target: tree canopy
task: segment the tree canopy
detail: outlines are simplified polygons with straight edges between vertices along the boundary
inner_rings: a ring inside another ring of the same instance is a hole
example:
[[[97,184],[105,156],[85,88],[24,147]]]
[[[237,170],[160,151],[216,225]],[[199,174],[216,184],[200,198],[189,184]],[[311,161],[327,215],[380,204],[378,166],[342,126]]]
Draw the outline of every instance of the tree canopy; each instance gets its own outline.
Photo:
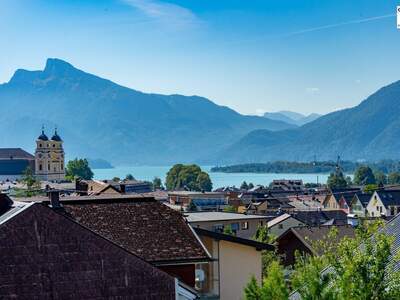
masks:
[[[202,171],[200,167],[194,164],[190,165],[176,164],[168,171],[166,181],[166,186],[168,190],[175,190],[186,189],[192,191],[212,191],[212,184],[211,180],[209,176],[206,172]]]
[[[71,180],[72,180],[76,177],[77,177],[88,180],[93,178],[94,174],[89,166],[87,159],[81,159],[75,158],[75,159],[68,162],[66,169],[66,176]]]
[[[348,179],[347,181],[344,175],[341,171],[339,171],[330,174],[327,180],[327,184],[329,188],[344,188],[348,186]]]
[[[354,174],[354,183],[358,185],[365,185],[374,184],[376,183],[376,179],[374,174],[371,168],[367,166],[361,166],[357,168]]]

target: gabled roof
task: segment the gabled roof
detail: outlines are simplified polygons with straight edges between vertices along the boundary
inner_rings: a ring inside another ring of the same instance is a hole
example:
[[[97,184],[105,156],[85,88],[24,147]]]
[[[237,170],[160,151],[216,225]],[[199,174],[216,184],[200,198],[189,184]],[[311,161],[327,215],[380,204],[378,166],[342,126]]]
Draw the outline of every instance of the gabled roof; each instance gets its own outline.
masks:
[[[336,240],[340,240],[346,237],[355,237],[355,231],[353,227],[349,225],[344,225],[340,226],[334,225],[326,225],[324,226],[315,226],[311,227],[309,226],[305,226],[293,227],[289,229],[276,240],[278,241],[284,238],[288,235],[293,234],[312,252],[316,254],[316,249],[313,249],[313,243],[320,241],[328,237],[329,233],[333,228],[337,229],[337,233]]]
[[[400,205],[400,190],[377,190],[376,192],[384,205],[386,207],[390,205]]]
[[[355,194],[354,198],[358,198],[358,199],[364,207],[368,204],[372,196],[372,194],[362,193],[359,193]]]
[[[258,219],[265,220],[269,218],[269,217],[261,215],[248,215],[239,213],[217,212],[195,212],[193,213],[185,213],[186,218],[189,223],[196,222],[200,222],[221,221],[225,221],[246,220],[253,219],[260,220]]]
[[[142,199],[138,198],[130,200],[122,198],[122,201],[118,201],[118,197],[108,201],[87,201],[63,202],[63,206],[66,214],[81,224],[114,242],[124,248],[134,253],[147,261],[159,264],[166,264],[171,263],[205,261],[209,259],[209,256],[205,249],[180,213],[173,210],[153,199]]]
[[[321,225],[333,219],[333,223],[337,225],[342,225],[347,224],[347,215],[344,211],[340,210],[307,210],[303,211],[296,211],[291,214],[300,221],[310,226],[316,226]]]
[[[267,227],[269,228],[274,226],[292,217],[290,214],[285,213],[281,215],[269,221],[268,220]]]
[[[175,292],[176,279],[113,242],[49,208],[39,203],[23,204],[24,208],[4,222],[0,223],[0,243],[2,250],[0,254],[0,278],[7,278],[6,284],[2,283],[0,298],[5,299],[17,298],[26,299],[120,299],[176,299]],[[13,273],[9,270],[18,270]]]
[[[18,159],[33,160],[36,158],[31,154],[20,148],[0,148],[0,160]]]
[[[216,232],[200,228],[194,228],[195,232],[199,234],[201,236],[206,236],[211,237],[217,240],[222,240],[244,245],[256,248],[256,250],[270,250],[272,251],[276,248],[272,245],[268,244],[249,239],[246,239],[234,236]]]

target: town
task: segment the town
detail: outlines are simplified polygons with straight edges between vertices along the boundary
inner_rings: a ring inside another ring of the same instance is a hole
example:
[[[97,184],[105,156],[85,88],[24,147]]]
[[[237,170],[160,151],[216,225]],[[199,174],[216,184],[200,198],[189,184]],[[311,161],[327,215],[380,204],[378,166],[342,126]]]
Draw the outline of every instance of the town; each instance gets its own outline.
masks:
[[[397,246],[400,241],[400,185],[387,180],[384,174],[375,174],[366,166],[360,167],[351,179],[344,176],[339,162],[333,168],[327,184],[308,184],[300,180],[285,179],[272,181],[264,186],[243,182],[241,187],[228,186],[213,188],[208,174],[195,165],[176,165],[170,169],[164,182],[157,177],[153,182],[142,181],[129,174],[125,179],[111,178],[95,180],[86,159],[76,159],[65,163],[64,142],[56,128],[50,139],[43,128],[36,140],[36,149],[34,156],[20,148],[0,148],[1,193],[0,198],[0,298],[7,299],[17,296],[25,299],[66,298],[79,299],[108,297],[167,299],[243,299],[261,299],[261,293],[278,293],[264,299],[298,299],[313,292],[311,269],[316,277],[324,276],[323,269],[329,266],[340,269],[353,267],[349,261],[339,261],[338,252],[351,250],[358,254],[358,260],[370,259],[369,255],[385,250],[386,256],[367,266],[361,272],[379,269],[384,273],[391,272],[390,264],[397,265]],[[398,294],[398,288],[388,289],[384,283],[379,293]],[[368,253],[358,253],[359,242],[371,246]],[[332,288],[321,280],[319,293],[327,293]],[[331,276],[332,285],[342,280],[342,276],[358,276],[358,274]],[[391,283],[397,288],[398,280],[393,278]],[[376,226],[376,232],[367,231]],[[336,292],[343,292],[338,285]],[[372,239],[381,241],[367,243]]]

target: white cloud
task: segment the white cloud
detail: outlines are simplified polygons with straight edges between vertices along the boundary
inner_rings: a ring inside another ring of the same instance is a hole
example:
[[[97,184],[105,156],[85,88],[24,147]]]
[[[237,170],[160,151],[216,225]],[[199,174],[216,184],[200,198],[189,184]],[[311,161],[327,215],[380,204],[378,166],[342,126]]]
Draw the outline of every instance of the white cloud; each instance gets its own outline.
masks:
[[[258,108],[257,110],[256,108],[256,115],[261,116],[263,116],[266,112],[266,110]]]
[[[315,94],[319,92],[321,90],[317,87],[308,87],[307,89],[306,87],[306,92],[311,94]]]
[[[170,25],[174,27],[182,28],[187,27],[199,22],[197,16],[190,10],[181,6],[174,4],[156,0],[121,0],[125,3],[138,10],[150,18],[156,21],[162,22],[163,24]]]

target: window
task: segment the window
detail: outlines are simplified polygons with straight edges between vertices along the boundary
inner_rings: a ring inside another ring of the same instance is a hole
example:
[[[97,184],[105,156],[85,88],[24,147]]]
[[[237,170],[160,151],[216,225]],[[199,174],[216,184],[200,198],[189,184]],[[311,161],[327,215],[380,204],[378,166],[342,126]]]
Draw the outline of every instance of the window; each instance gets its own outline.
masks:
[[[63,170],[63,164],[61,164],[61,170]]]
[[[42,147],[42,144],[39,144],[39,147]]]
[[[397,209],[397,213],[400,213],[400,206],[398,206]]]
[[[382,206],[379,206],[379,210],[381,214],[382,212]]]
[[[259,221],[259,226],[263,226],[263,221]]]
[[[39,165],[39,170],[42,171],[42,164]]]
[[[50,171],[50,164],[48,164],[48,171]]]
[[[53,149],[55,146],[55,144],[53,144]]]
[[[395,207],[390,207],[390,215],[394,215],[395,213]]]
[[[231,223],[231,227],[232,231],[236,233],[239,229],[239,223]]]
[[[249,229],[249,225],[247,221],[246,222],[242,222],[241,226],[242,224],[242,230],[248,230]]]

